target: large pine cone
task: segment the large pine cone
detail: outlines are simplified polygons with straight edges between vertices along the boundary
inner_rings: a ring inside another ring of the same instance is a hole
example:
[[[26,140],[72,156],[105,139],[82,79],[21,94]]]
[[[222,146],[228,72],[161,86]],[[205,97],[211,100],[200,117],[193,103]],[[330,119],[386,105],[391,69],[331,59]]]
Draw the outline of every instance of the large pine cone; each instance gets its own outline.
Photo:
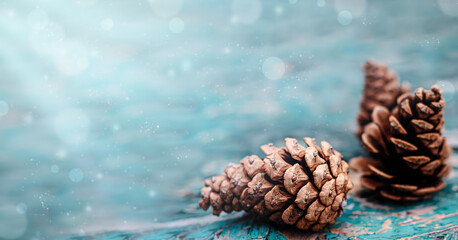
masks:
[[[229,164],[222,175],[214,177],[205,181],[205,187],[201,191],[202,199],[198,202],[205,211],[212,205],[214,215],[218,215],[223,211],[227,212],[244,210],[248,212],[266,217],[279,224],[295,225],[298,229],[309,229],[316,231],[323,229],[327,225],[335,222],[337,216],[341,214],[346,203],[346,195],[353,185],[347,173],[349,168],[339,152],[333,149],[330,144],[325,141],[321,142],[321,148],[317,146],[314,139],[304,138],[307,148],[298,143],[296,139],[286,137],[285,142],[286,147],[276,148],[272,144],[262,145],[261,150],[267,155],[263,160],[255,155],[247,156],[240,161],[241,165],[235,164]]]
[[[359,158],[350,164],[367,172],[360,181],[363,187],[376,191],[386,198],[399,201],[412,201],[426,198],[445,187],[445,182],[440,179],[447,176],[452,168],[444,162],[451,155],[451,150],[442,134],[444,122],[443,117],[443,109],[445,105],[441,89],[435,85],[431,90],[417,89],[415,94],[408,93],[404,94],[397,99],[397,106],[390,112],[386,107],[376,106],[371,115],[371,123],[365,125],[361,138],[363,144],[376,160],[370,161],[364,158]]]
[[[375,107],[380,105],[385,107],[389,110],[392,110],[396,105],[396,98],[408,91],[408,85],[400,86],[397,75],[388,69],[385,64],[380,64],[374,61],[370,60],[364,64],[363,69],[365,73],[365,82],[360,109],[357,119],[359,126],[358,135],[360,135],[365,125],[371,122],[370,117],[372,112]]]

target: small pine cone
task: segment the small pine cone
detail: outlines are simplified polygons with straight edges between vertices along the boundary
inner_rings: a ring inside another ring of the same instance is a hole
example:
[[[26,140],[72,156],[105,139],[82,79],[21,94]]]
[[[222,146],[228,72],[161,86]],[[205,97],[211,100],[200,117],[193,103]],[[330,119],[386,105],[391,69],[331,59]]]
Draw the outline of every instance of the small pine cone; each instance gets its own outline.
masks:
[[[212,206],[214,215],[218,215],[223,211],[227,212],[244,210],[250,213],[263,216],[276,223],[281,224],[293,225],[300,229],[309,229],[317,231],[336,221],[336,217],[341,215],[347,199],[347,192],[354,186],[348,175],[348,164],[342,160],[341,154],[332,148],[330,144],[325,141],[321,142],[321,147],[317,146],[315,140],[310,138],[304,138],[307,148],[298,143],[296,139],[286,137],[285,142],[286,147],[278,148],[271,144],[263,145],[260,149],[267,155],[263,160],[255,155],[248,156],[242,159],[240,164],[228,164],[222,175],[213,177],[204,182],[205,186],[201,191],[201,198],[198,204],[205,210]]]
[[[413,201],[426,198],[445,187],[445,182],[440,179],[447,176],[452,168],[444,162],[451,155],[451,150],[442,134],[444,122],[443,117],[443,109],[445,105],[445,101],[442,96],[442,90],[436,85],[429,90],[417,89],[415,94],[407,93],[397,98],[397,105],[391,112],[383,106],[376,106],[371,115],[371,122],[364,127],[361,137],[362,144],[371,153],[375,160],[370,160],[363,158],[357,158],[351,162],[352,167],[365,171],[361,179],[362,186],[368,189],[376,191],[383,197],[397,201]]]
[[[365,82],[360,109],[357,119],[359,126],[358,135],[360,135],[365,125],[371,122],[370,117],[372,112],[375,107],[380,105],[385,107],[389,110],[393,109],[396,105],[396,98],[408,91],[408,85],[399,86],[398,78],[394,72],[390,71],[384,64],[380,64],[374,61],[370,60],[364,64],[363,69],[365,73]]]

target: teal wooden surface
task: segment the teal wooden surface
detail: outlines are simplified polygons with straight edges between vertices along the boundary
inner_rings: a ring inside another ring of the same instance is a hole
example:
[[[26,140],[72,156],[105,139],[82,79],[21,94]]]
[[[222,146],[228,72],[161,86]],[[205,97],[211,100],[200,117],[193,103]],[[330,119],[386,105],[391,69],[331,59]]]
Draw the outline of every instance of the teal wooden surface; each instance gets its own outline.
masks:
[[[458,155],[456,154],[449,160],[453,167],[451,175],[446,179],[447,187],[430,199],[414,203],[397,203],[381,199],[367,191],[360,189],[357,173],[352,174],[355,184],[355,189],[349,196],[348,204],[345,211],[334,225],[320,232],[314,233],[307,231],[301,231],[287,226],[277,226],[261,218],[242,213],[225,214],[221,217],[210,216],[210,211],[206,216],[153,225],[150,229],[131,231],[122,231],[80,236],[72,236],[67,239],[82,240],[90,239],[105,240],[138,239],[148,240],[157,239],[318,239],[429,239],[458,239]]]
[[[335,226],[317,235],[277,227],[263,221],[236,214],[214,217],[197,207],[198,193],[204,179],[220,173],[227,163],[237,161],[249,154],[262,154],[258,146],[271,142],[281,146],[284,137],[301,138],[307,136],[328,141],[348,159],[363,152],[354,133],[363,85],[362,65],[369,57],[384,62],[397,72],[401,81],[411,83],[412,89],[439,84],[444,87],[447,106],[444,111],[445,133],[449,139],[458,136],[458,8],[455,0],[408,1],[377,1],[359,0],[345,6],[339,3],[348,1],[304,0],[232,0],[226,1],[204,0],[64,0],[0,0],[0,238],[40,240],[78,238],[82,239],[241,238],[267,237],[272,238],[311,236],[331,238],[347,237],[376,238],[372,233],[379,231],[381,237],[397,236],[401,237],[437,231],[435,236],[454,232],[451,222],[456,221],[454,205],[456,180],[448,179],[450,185],[433,199],[413,205],[384,207],[366,195],[354,195],[346,212]],[[427,219],[437,214],[446,216],[432,223]],[[240,2],[252,2],[253,7],[241,8]]]

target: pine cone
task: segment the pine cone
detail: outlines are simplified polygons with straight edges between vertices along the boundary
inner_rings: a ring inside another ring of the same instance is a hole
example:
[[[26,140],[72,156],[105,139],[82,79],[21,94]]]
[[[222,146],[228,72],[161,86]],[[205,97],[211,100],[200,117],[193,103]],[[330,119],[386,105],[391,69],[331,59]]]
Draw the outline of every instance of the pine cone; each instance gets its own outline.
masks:
[[[390,71],[384,64],[380,64],[374,61],[370,60],[365,63],[363,67],[365,74],[365,83],[363,93],[363,97],[361,101],[360,111],[357,118],[359,126],[358,135],[360,135],[365,125],[371,122],[370,117],[374,107],[380,105],[385,107],[389,110],[392,110],[396,105],[396,98],[408,91],[408,85],[399,86],[398,78],[394,72]]]
[[[397,106],[390,112],[386,107],[376,106],[371,115],[371,122],[365,126],[361,136],[361,140],[366,149],[373,155],[376,160],[370,161],[361,157],[351,163],[352,167],[359,168],[368,172],[360,180],[363,187],[376,191],[383,197],[398,201],[412,201],[426,198],[445,187],[446,183],[440,179],[447,176],[452,168],[444,162],[451,155],[451,150],[442,134],[444,122],[443,117],[443,110],[446,101],[442,98],[442,91],[436,84],[431,90],[417,89],[415,94],[407,93],[397,98]]]
[[[329,224],[333,224],[337,216],[341,214],[346,203],[346,195],[353,185],[348,175],[348,164],[342,160],[341,154],[332,148],[330,144],[325,141],[321,142],[321,148],[317,146],[314,139],[304,138],[307,148],[298,143],[296,139],[286,137],[285,142],[286,147],[276,148],[272,144],[262,145],[261,150],[267,155],[263,160],[255,155],[248,156],[242,159],[240,164],[229,164],[222,175],[213,177],[204,181],[205,187],[201,191],[201,199],[198,204],[205,210],[212,206],[214,215],[218,215],[223,211],[227,212],[244,210],[248,212],[266,217],[279,224],[295,225],[298,229],[310,229],[317,231],[322,229]]]

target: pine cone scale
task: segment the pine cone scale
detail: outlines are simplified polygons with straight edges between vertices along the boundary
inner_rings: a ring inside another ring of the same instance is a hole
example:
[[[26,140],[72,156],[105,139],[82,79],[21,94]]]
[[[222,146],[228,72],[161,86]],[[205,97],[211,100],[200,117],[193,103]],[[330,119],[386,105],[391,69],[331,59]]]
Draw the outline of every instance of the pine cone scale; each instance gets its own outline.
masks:
[[[289,225],[295,225],[296,222],[305,214],[304,210],[303,210],[292,204],[283,212],[282,217],[283,222]]]
[[[309,178],[305,172],[303,171],[298,163],[297,162],[294,166],[289,168],[285,171],[284,180],[285,187],[289,193],[294,195],[298,192],[300,188],[306,184],[308,182]]]

